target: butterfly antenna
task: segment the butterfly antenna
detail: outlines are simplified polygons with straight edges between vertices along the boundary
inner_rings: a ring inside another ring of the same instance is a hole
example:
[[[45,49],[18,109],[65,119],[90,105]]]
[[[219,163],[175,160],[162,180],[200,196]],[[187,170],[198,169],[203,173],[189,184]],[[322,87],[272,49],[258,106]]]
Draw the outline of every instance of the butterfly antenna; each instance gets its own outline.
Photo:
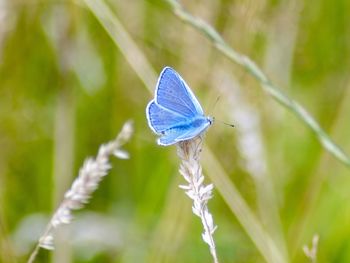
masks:
[[[214,112],[214,110],[220,98],[220,94],[216,99],[214,103],[210,112]]]
[[[225,122],[221,120],[219,120],[214,117],[213,116],[213,121],[216,120],[214,121],[218,120],[219,122],[224,124],[233,128],[234,126],[235,128],[234,124],[232,124]],[[215,108],[215,107],[219,101],[221,97],[219,96],[221,95],[217,96],[217,97],[214,104],[213,103],[212,112]]]
[[[221,122],[224,124],[233,128],[236,126],[233,124],[228,123],[224,122]]]
[[[231,127],[233,128],[236,126],[234,124],[228,123],[221,120],[215,119],[216,120],[223,124]]]

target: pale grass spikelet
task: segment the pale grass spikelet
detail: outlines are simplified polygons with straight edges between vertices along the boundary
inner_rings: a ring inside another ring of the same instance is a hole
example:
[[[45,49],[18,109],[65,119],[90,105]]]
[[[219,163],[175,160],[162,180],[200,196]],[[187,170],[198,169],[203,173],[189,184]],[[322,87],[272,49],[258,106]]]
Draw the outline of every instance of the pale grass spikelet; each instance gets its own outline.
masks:
[[[216,227],[214,224],[213,218],[208,209],[207,204],[212,195],[213,186],[212,184],[204,185],[204,177],[202,173],[202,168],[199,162],[201,150],[202,150],[202,137],[200,136],[190,140],[179,142],[177,145],[177,153],[181,160],[181,163],[179,171],[188,184],[179,186],[180,188],[185,190],[187,195],[193,200],[192,212],[201,219],[204,230],[202,237],[203,241],[208,244],[215,263],[219,262],[218,261],[215,244],[213,237]]]
[[[306,256],[310,261],[312,263],[316,263],[317,261],[317,254],[319,239],[319,235],[315,234],[313,237],[312,241],[312,245],[310,249],[307,245],[304,245],[303,247],[303,251]]]
[[[33,262],[40,247],[45,249],[54,250],[53,239],[54,241],[53,230],[63,224],[68,224],[73,220],[72,211],[82,208],[89,200],[93,192],[97,189],[100,182],[111,168],[109,161],[110,156],[113,155],[119,158],[125,159],[129,156],[126,152],[120,149],[122,145],[126,143],[130,138],[133,131],[132,122],[128,121],[124,125],[121,131],[116,138],[116,139],[106,144],[101,145],[96,158],[90,158],[86,159],[79,172],[79,174],[72,184],[71,188],[65,193],[64,198],[48,224],[45,232],[40,239],[28,262],[28,263]]]

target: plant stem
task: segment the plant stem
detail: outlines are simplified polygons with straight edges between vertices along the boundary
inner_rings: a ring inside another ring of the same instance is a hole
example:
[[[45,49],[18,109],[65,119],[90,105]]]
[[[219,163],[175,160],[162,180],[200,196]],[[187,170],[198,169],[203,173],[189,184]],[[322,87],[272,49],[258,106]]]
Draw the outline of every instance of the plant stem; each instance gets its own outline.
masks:
[[[336,158],[341,162],[350,168],[350,158],[330,137],[321,127],[315,119],[296,101],[288,97],[288,95],[283,92],[281,88],[273,84],[264,72],[259,68],[255,62],[245,55],[239,53],[229,46],[222,37],[212,26],[201,19],[193,16],[185,10],[177,0],[164,0],[169,3],[173,9],[174,14],[186,23],[190,25],[202,33],[211,40],[215,47],[230,60],[246,69],[259,83],[263,90],[264,90],[278,102],[283,106],[288,109],[316,134],[317,138],[323,147]]]

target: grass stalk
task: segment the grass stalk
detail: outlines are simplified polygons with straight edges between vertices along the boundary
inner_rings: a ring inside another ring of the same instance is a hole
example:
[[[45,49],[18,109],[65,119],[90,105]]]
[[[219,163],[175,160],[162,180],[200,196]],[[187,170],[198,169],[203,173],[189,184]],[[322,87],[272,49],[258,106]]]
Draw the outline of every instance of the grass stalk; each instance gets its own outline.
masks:
[[[276,263],[285,263],[289,261],[283,256],[283,253],[276,243],[266,231],[258,219],[251,210],[235,186],[229,179],[218,161],[210,150],[209,150],[207,146],[205,151],[203,151],[203,164],[205,169],[219,192],[231,210],[236,216],[243,228],[244,228],[263,257],[267,262]]]
[[[350,167],[350,158],[330,137],[321,127],[315,119],[307,112],[303,106],[284,93],[281,88],[272,83],[265,73],[259,68],[255,62],[248,57],[239,53],[228,45],[222,37],[212,26],[201,19],[193,16],[185,10],[177,0],[164,0],[169,3],[173,9],[174,14],[184,22],[190,25],[205,35],[209,39],[210,39],[215,47],[230,60],[246,69],[259,83],[263,90],[283,106],[289,110],[314,132],[317,138],[323,147],[336,158],[344,164]]]
[[[121,23],[106,4],[103,0],[102,1],[88,0],[82,0],[90,10],[101,24],[102,26],[110,36],[113,41],[119,48],[122,53],[128,62],[134,69],[136,73],[151,93],[153,93],[153,88],[155,81],[157,78],[154,73],[152,74],[147,74],[152,67],[147,59],[144,55],[142,51],[136,46],[136,44]]]

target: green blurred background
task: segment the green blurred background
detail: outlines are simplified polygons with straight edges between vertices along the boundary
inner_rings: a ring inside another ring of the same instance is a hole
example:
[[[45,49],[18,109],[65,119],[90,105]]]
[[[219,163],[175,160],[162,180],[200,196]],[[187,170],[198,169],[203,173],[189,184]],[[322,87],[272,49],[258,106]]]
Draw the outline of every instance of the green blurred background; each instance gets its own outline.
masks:
[[[80,1],[40,1],[0,0],[0,262],[25,262],[54,210],[73,180],[86,157],[96,155],[99,145],[114,138],[126,120],[133,119],[136,133],[125,147],[130,154],[130,160],[112,159],[113,169],[100,185],[87,207],[75,213],[74,223],[57,231],[56,250],[52,252],[41,250],[36,262],[212,262],[207,246],[201,239],[202,226],[199,219],[191,213],[191,202],[177,186],[184,181],[178,173],[179,160],[176,155],[176,147],[158,147],[145,119],[145,108],[152,95],[129,62],[137,64],[140,56],[134,53],[134,46],[126,45],[120,49],[117,44],[127,38],[116,32],[117,39],[115,43],[96,18],[93,10]],[[314,234],[320,235],[316,262],[350,262],[350,170],[322,148],[313,133],[296,117],[262,91],[257,82],[244,70],[231,62],[216,50],[207,38],[175,16],[166,2],[161,0],[137,1],[109,0],[108,11],[102,9],[102,17],[112,11],[138,48],[157,74],[167,65],[174,67],[194,90],[206,113],[236,126],[233,130],[217,121],[206,134],[204,152],[210,149],[230,179],[289,262],[312,262],[303,254],[303,244],[310,246]],[[256,61],[276,85],[305,107],[344,150],[350,154],[350,91],[349,87],[350,25],[350,0],[332,0],[288,1],[268,0],[229,1],[193,0],[182,2],[188,11],[213,25],[232,47]],[[220,262],[266,262],[237,217],[216,190],[214,197],[208,204],[218,228],[214,235]],[[140,69],[154,88],[157,80]],[[203,171],[211,177],[217,176],[210,168]]]

